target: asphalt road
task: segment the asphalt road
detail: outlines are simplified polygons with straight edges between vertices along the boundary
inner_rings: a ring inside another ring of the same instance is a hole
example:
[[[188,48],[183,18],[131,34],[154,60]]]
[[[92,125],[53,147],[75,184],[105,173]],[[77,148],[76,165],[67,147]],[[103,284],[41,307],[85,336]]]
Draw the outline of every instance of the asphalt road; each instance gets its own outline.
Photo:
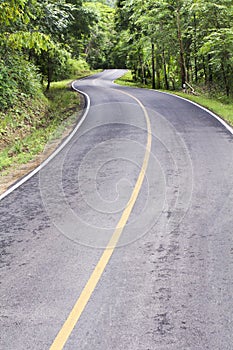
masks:
[[[88,94],[90,98],[90,109],[80,128],[60,153],[38,173],[0,202],[1,271],[1,284],[0,349],[12,350],[61,349],[64,342],[64,349],[107,350],[233,350],[233,135],[217,120],[205,111],[177,97],[153,91],[116,86],[111,82],[124,71],[109,70],[75,83],[76,88]],[[117,239],[111,239],[117,233]]]

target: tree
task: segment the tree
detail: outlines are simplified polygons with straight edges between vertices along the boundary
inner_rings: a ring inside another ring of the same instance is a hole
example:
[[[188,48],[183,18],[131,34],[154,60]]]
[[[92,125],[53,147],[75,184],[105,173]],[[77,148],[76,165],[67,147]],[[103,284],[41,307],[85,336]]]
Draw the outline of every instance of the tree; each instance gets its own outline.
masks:
[[[143,78],[143,67],[148,67],[152,76],[152,86],[170,88],[183,87],[185,83],[205,84],[210,89],[224,89],[227,96],[229,96],[232,88],[232,39],[233,7],[232,0],[221,0],[217,2],[213,0],[150,0],[146,1],[136,0],[117,0],[116,23],[118,31],[128,33],[128,39],[126,34],[119,36],[123,41],[118,47],[127,47],[128,51],[127,60],[127,66],[134,71],[136,66],[142,66],[139,79]],[[148,55],[143,55],[144,52],[148,52],[150,46],[151,53],[149,62]],[[133,75],[137,78],[137,74]]]
[[[114,18],[115,12],[113,8],[100,2],[87,2],[85,5],[86,8],[94,12],[96,16],[96,22],[92,26],[90,32],[90,36],[86,38],[85,49],[85,54],[87,62],[90,64],[91,68],[97,69],[100,68],[110,68],[112,65],[111,53],[114,47],[115,43]]]

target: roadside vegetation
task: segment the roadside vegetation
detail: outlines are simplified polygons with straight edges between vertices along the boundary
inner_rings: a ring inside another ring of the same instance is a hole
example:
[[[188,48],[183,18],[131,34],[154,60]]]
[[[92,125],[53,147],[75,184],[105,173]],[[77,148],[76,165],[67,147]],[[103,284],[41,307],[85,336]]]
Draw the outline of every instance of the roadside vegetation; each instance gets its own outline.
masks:
[[[229,124],[233,126],[233,98],[228,98],[223,95],[218,95],[212,96],[207,92],[201,91],[200,87],[199,90],[196,94],[185,93],[181,91],[165,90],[157,90],[167,92],[180,96],[199,104],[213,112],[219,116],[223,119]],[[135,81],[130,70],[125,75],[114,82],[120,85],[127,86],[139,88],[151,88],[151,83],[144,84],[139,81]]]
[[[61,0],[57,2],[50,0],[43,1],[31,0],[3,0],[0,4],[0,170],[2,175],[11,171],[14,166],[26,163],[42,152],[46,144],[58,129],[61,136],[64,129],[77,120],[77,112],[81,107],[81,97],[70,89],[69,85],[72,80],[94,73],[96,69],[105,67],[110,48],[109,43],[110,27],[114,25],[114,11],[112,1],[86,2],[79,0]]]
[[[116,17],[116,28],[118,32],[118,62],[126,61],[127,68],[131,70],[134,80],[146,84],[150,81],[152,88],[170,90],[183,89],[184,85],[188,88],[189,86],[200,87],[210,93],[219,93],[229,97],[233,95],[233,82],[232,78],[233,68],[233,7],[232,0],[221,0],[217,1],[211,0],[149,0],[145,1],[137,0],[117,0]]]
[[[189,90],[195,90],[199,96],[185,95],[185,96],[211,109],[232,124],[233,78],[233,9],[232,0],[174,0],[150,0],[146,1],[136,0],[58,0],[1,0],[0,5],[0,170],[5,171],[12,165],[26,162],[42,151],[44,146],[56,128],[70,116],[80,104],[79,96],[66,88],[68,81],[90,73],[95,69],[116,68],[128,68],[132,73],[131,77],[126,76],[121,81],[132,86],[149,87],[182,93],[184,85]]]
[[[0,146],[0,169],[3,175],[7,173],[10,166],[14,166],[26,163],[43,151],[46,144],[53,139],[59,138],[65,130],[76,122],[78,113],[82,107],[82,97],[72,90],[70,85],[73,79],[69,79],[63,81],[51,83],[50,90],[45,92],[45,96],[39,96],[33,99],[23,96],[19,100],[14,107],[10,108],[5,116],[1,111],[0,113],[1,119],[0,128],[2,136]],[[79,73],[79,78],[92,73],[88,70]]]

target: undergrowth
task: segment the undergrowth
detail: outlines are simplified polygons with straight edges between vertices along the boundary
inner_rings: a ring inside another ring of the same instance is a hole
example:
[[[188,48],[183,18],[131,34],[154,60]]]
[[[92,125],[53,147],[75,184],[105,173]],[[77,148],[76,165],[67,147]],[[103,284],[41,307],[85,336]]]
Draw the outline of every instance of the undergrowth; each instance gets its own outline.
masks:
[[[27,163],[37,155],[43,151],[47,142],[54,138],[59,138],[64,130],[75,122],[77,118],[77,113],[80,108],[80,96],[70,88],[72,80],[85,76],[92,73],[86,69],[73,79],[70,79],[52,83],[49,91],[45,92],[45,96],[41,96],[33,99],[23,94],[17,99],[17,104],[5,111],[0,111],[0,134],[1,138],[0,145],[0,167],[1,175],[6,174],[10,166]]]

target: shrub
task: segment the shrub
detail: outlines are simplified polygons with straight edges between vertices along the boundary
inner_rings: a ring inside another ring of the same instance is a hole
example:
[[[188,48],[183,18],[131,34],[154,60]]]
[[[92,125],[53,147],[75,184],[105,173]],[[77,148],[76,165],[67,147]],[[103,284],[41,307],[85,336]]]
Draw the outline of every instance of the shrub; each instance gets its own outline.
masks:
[[[16,55],[10,55],[4,59],[0,59],[0,110],[6,110],[14,105],[21,94],[28,96],[42,96],[42,90],[40,82],[40,78],[35,66],[20,56]]]
[[[90,68],[86,61],[85,61],[82,59],[77,60],[69,57],[58,67],[56,67],[56,70],[54,74],[54,79],[52,80],[57,81],[62,80],[67,78],[72,77],[79,75],[79,73],[84,71],[87,70],[87,72]]]

